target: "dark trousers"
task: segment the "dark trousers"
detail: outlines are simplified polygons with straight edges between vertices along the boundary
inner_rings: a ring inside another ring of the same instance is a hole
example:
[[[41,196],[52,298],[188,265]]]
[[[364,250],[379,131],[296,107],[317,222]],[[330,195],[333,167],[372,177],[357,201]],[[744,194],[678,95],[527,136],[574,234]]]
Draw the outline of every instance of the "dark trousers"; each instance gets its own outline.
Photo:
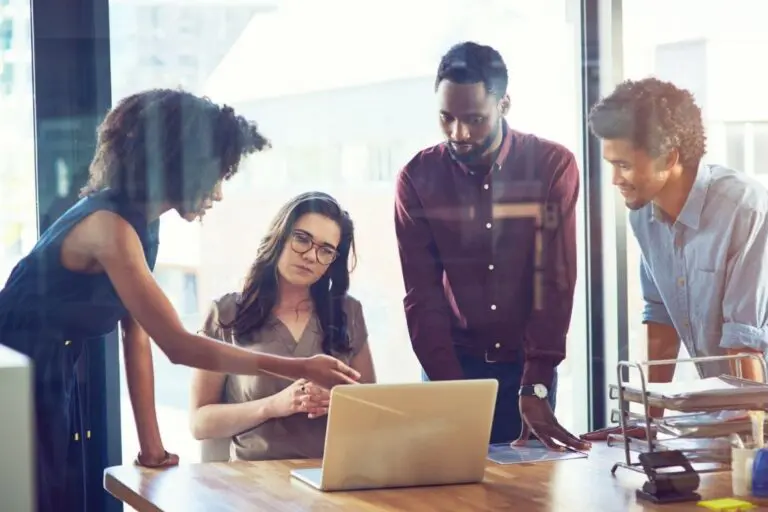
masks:
[[[522,422],[519,409],[519,391],[523,370],[523,361],[508,363],[502,362],[490,363],[477,358],[461,354],[457,354],[465,379],[496,379],[499,383],[490,441],[492,443],[503,443],[510,442],[518,438],[521,432]],[[557,371],[549,389],[548,401],[554,412],[556,404],[557,382]],[[423,380],[428,381],[426,374],[422,371]]]

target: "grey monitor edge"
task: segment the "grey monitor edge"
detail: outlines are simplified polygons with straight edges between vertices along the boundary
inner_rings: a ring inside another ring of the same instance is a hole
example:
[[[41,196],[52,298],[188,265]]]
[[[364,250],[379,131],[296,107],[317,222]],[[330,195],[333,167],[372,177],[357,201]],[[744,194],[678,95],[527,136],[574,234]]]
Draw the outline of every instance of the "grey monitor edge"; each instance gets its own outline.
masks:
[[[295,469],[290,472],[291,476],[310,486],[319,490],[322,490],[322,467],[313,467],[309,468]]]

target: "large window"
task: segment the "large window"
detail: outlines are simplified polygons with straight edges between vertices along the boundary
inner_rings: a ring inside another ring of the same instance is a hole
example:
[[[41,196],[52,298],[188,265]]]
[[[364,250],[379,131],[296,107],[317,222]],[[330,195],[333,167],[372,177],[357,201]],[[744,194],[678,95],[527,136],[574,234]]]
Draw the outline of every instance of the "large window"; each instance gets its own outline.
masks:
[[[753,122],[724,122],[724,126],[726,138],[725,164],[733,168],[741,170],[748,174],[754,175],[759,179],[768,183],[768,120]]]
[[[0,289],[17,261],[30,250],[37,237],[33,105],[31,73],[30,6],[29,0],[11,0],[7,2],[0,2],[0,156],[0,188],[3,192],[3,198],[0,202]]]
[[[274,149],[246,160],[238,176],[224,186],[225,201],[208,214],[203,225],[185,223],[170,213],[162,219],[162,241],[156,275],[191,329],[197,328],[212,299],[239,289],[269,220],[287,199],[300,192],[315,189],[331,193],[350,211],[356,224],[358,260],[350,292],[363,303],[378,377],[383,382],[419,381],[421,369],[412,351],[402,308],[403,289],[393,225],[394,175],[416,151],[440,140],[433,91],[434,73],[441,55],[456,41],[474,39],[499,48],[509,66],[512,105],[508,120],[517,130],[530,131],[567,145],[581,162],[580,24],[578,1],[549,2],[546,9],[537,1],[517,2],[482,0],[455,1],[449,10],[436,0],[413,2],[291,1],[199,1],[189,6],[180,2],[148,1],[137,3],[113,0],[110,7],[113,100],[147,87],[178,86],[232,105],[257,122],[274,143]],[[566,427],[579,431],[587,427],[586,322],[584,263],[580,255],[578,288],[568,344],[568,358],[561,366],[557,416]],[[164,441],[187,462],[199,459],[199,448],[189,434],[187,418],[190,369],[173,367],[161,353],[155,353],[157,402]],[[125,461],[136,454],[137,444],[128,397],[123,389],[123,445]],[[579,206],[579,240],[583,240],[583,206]]]
[[[740,0],[734,3],[721,0],[623,0],[623,69],[626,78],[638,79],[652,75],[670,81],[693,92],[703,112],[708,138],[707,162],[727,165],[765,180],[768,172],[768,108],[763,98],[768,82],[768,75],[762,67],[748,64],[748,56],[762,54],[768,46],[768,37],[761,23],[766,7],[760,0]],[[643,303],[639,280],[640,251],[628,225],[626,235],[627,320],[629,327],[629,359],[642,361],[647,355],[645,328],[641,322]],[[679,365],[675,378],[684,380],[697,378],[693,365]],[[687,355],[683,346],[681,356]]]

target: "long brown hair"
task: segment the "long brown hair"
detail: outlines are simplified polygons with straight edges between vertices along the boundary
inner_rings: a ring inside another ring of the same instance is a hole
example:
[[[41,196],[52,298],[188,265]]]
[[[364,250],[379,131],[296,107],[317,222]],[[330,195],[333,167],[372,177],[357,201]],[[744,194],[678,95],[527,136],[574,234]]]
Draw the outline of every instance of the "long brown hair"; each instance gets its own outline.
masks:
[[[338,256],[319,280],[310,287],[310,294],[323,334],[322,348],[325,354],[342,354],[350,351],[350,341],[344,305],[349,287],[349,275],[355,264],[354,225],[349,215],[332,196],[321,192],[307,192],[294,197],[281,208],[272,222],[258,249],[256,258],[250,269],[238,302],[235,318],[229,325],[221,326],[232,330],[236,338],[246,339],[248,335],[262,329],[278,301],[278,261],[298,219],[309,213],[320,214],[336,222],[341,230],[341,239],[337,248]]]

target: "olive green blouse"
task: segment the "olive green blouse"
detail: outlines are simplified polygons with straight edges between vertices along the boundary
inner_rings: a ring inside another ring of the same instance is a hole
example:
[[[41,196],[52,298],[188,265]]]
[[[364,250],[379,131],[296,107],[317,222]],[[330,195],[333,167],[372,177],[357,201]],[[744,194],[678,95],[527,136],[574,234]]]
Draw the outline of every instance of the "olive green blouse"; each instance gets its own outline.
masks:
[[[230,452],[230,460],[270,460],[304,458],[322,458],[327,421],[325,416],[315,419],[309,419],[306,414],[295,414],[284,418],[271,419],[249,430],[232,437]],[[300,339],[295,340],[288,328],[276,317],[272,317],[261,330],[245,339],[234,339],[231,330],[222,328],[221,324],[229,324],[234,319],[238,294],[230,293],[213,302],[201,332],[207,336],[256,351],[286,357],[306,357],[323,353],[321,326],[316,316],[311,317]],[[222,399],[223,403],[239,403],[266,398],[279,392],[291,384],[288,380],[268,375],[252,376],[228,375],[225,382],[224,395]],[[348,295],[345,305],[348,329],[351,343],[351,353],[336,356],[348,364],[367,342],[368,335],[360,302]]]

